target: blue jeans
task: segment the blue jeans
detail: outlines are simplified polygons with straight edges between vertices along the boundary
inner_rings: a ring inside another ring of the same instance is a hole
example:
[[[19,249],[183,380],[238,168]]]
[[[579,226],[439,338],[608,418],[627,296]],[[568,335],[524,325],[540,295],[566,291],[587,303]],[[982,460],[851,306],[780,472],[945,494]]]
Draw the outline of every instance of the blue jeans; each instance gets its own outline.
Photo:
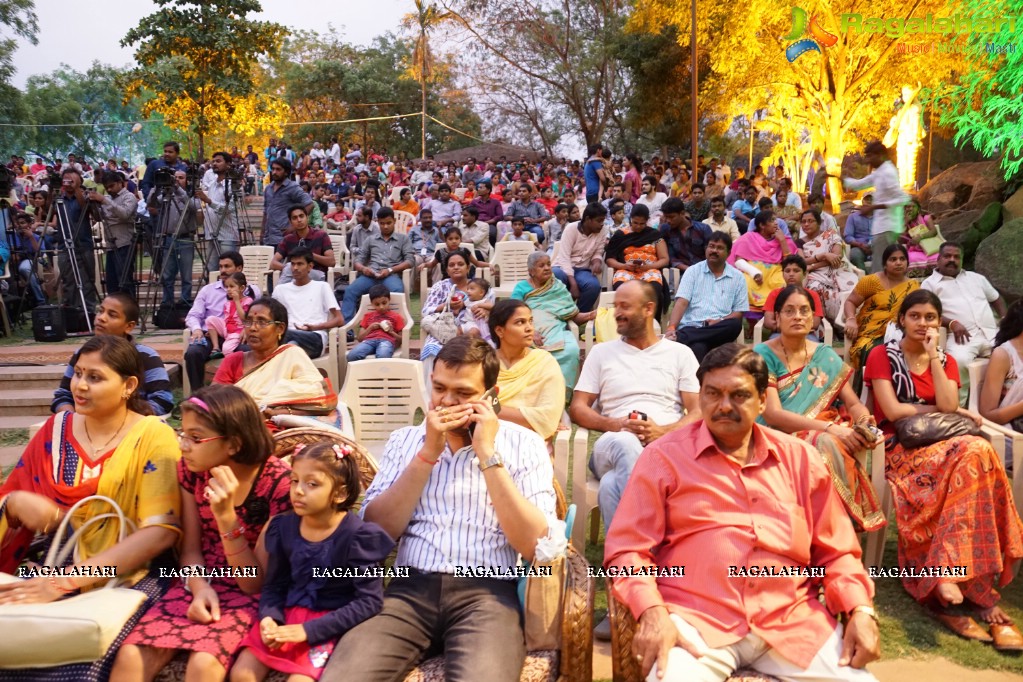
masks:
[[[375,284],[384,284],[393,293],[404,293],[403,283],[400,274],[393,273],[382,279],[377,279],[361,275],[345,290],[341,311],[345,323],[349,322],[354,319],[362,296],[367,293]]]
[[[322,335],[317,331],[308,331],[304,330],[288,329],[284,336],[284,342],[293,343],[304,350],[311,359],[316,359],[322,356],[324,348]]]
[[[370,353],[378,359],[392,358],[394,351],[394,343],[388,339],[376,338],[363,340],[350,350],[347,355],[347,360],[351,361],[364,360]]]
[[[105,281],[107,294],[124,291],[136,299],[136,289],[134,279],[134,250],[132,246],[125,246],[109,250],[106,256],[106,266]]]
[[[167,235],[164,239],[162,279],[163,293],[161,304],[172,304],[174,300],[174,283],[180,272],[181,282],[181,299],[186,302],[192,302],[192,274],[195,246],[194,241],[190,239],[174,239],[172,235]]]
[[[582,313],[592,311],[598,299],[601,289],[600,283],[597,277],[588,269],[574,268],[574,275],[579,291],[578,307]],[[555,267],[553,273],[565,286],[569,287],[569,280],[567,275],[561,268]]]
[[[590,463],[590,469],[599,479],[598,503],[606,528],[610,526],[626,485],[644,446],[636,435],[627,431],[605,432],[595,442]]]
[[[31,259],[25,258],[18,263],[18,272],[28,283],[28,285],[37,303],[41,304],[47,302],[42,290],[38,280],[32,269],[33,263]]]
[[[525,225],[524,230],[532,233],[537,236],[538,242],[542,243],[545,241],[546,237],[544,232],[542,226],[536,225]]]

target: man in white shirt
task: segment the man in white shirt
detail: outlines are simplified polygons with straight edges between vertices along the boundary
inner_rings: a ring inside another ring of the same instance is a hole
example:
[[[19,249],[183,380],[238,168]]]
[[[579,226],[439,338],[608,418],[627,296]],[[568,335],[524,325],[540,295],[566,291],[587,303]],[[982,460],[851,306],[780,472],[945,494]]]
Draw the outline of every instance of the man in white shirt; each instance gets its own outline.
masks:
[[[280,284],[273,291],[273,298],[281,302],[288,310],[289,329],[286,333],[284,339],[299,346],[313,359],[319,358],[327,347],[327,330],[344,325],[338,302],[327,282],[310,280],[310,273],[314,262],[311,251],[303,246],[290,252],[288,259],[292,269],[292,281],[286,284]]]
[[[326,152],[322,148],[321,143],[317,141],[313,143],[313,147],[310,151],[310,160],[320,160],[321,164],[326,158]]]
[[[600,480],[598,501],[605,524],[610,526],[623,491],[636,461],[645,445],[684,424],[700,418],[698,398],[699,384],[696,375],[698,364],[691,350],[683,345],[659,338],[654,327],[658,297],[656,289],[650,283],[634,280],[621,285],[615,292],[615,316],[620,339],[597,344],[587,356],[573,395],[569,411],[573,422],[584,428],[604,432],[594,445],[590,468]],[[600,412],[592,406],[599,400]]]
[[[920,286],[937,295],[942,305],[942,323],[949,331],[945,350],[954,357],[959,367],[961,380],[960,403],[965,405],[969,394],[968,365],[979,357],[990,357],[998,327],[991,307],[1003,318],[1006,313],[1006,303],[984,275],[962,269],[962,248],[950,242],[946,242],[940,246],[938,262],[935,271]]]
[[[599,203],[591,203],[585,208],[580,221],[567,224],[562,234],[557,255],[552,263],[554,276],[568,287],[581,312],[593,311],[601,289],[599,277],[603,268],[603,252],[607,237],[607,229],[605,225],[606,209]]]
[[[845,178],[842,185],[847,189],[858,190],[874,188],[872,205],[864,205],[860,207],[860,213],[865,216],[873,215],[871,247],[872,255],[872,271],[876,273],[881,272],[884,264],[883,253],[886,248],[895,242],[904,229],[903,206],[908,202],[908,197],[902,189],[897,168],[888,158],[889,154],[888,149],[880,142],[875,140],[867,145],[865,153],[868,163],[873,171],[863,179]]]
[[[331,138],[331,148],[329,151],[329,155],[335,167],[339,166],[341,162],[341,149],[336,135]]]
[[[647,175],[642,179],[641,190],[641,195],[637,201],[637,205],[646,205],[650,212],[650,225],[660,224],[662,218],[662,214],[661,209],[663,204],[668,198],[666,194],[657,191],[657,181],[655,177],[651,175]]]

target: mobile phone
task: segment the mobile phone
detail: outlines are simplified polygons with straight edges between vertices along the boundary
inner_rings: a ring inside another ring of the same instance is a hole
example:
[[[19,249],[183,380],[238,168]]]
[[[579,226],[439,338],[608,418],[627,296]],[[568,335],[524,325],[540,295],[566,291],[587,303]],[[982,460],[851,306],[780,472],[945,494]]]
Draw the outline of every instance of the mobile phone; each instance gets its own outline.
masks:
[[[640,411],[634,410],[629,413],[628,419],[647,421],[649,417],[644,413]]]
[[[492,408],[497,415],[500,411],[500,403],[498,397],[499,387],[496,385],[486,391],[480,399],[485,402],[490,402]],[[474,434],[475,422],[471,422],[468,426],[468,431],[471,439]]]

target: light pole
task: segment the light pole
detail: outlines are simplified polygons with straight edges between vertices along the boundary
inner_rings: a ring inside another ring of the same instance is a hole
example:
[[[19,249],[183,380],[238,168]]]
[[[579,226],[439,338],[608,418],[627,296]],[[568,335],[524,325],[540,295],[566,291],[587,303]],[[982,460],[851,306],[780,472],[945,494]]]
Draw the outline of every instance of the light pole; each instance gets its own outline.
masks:
[[[698,178],[698,111],[697,94],[698,90],[697,57],[696,10],[696,0],[692,0],[691,7],[691,115],[692,122],[691,129],[692,138],[691,145],[693,174]]]

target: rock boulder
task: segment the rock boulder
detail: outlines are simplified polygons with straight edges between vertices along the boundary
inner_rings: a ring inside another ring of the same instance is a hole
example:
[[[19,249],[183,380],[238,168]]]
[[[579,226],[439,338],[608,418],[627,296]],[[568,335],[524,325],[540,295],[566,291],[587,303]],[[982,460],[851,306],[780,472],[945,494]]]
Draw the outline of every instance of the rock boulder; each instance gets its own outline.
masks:
[[[1003,205],[1003,221],[1008,222],[1017,218],[1023,217],[1023,187],[1014,193]]]
[[[1023,296],[1023,217],[1006,223],[999,229],[981,243],[976,252],[976,271],[983,275],[1009,300],[1014,300]]]
[[[998,161],[959,163],[936,176],[919,191],[918,199],[925,210],[933,214],[941,214],[954,209],[969,210],[982,209],[992,202],[1001,200],[1006,183]]]
[[[937,217],[936,220],[940,227],[941,232],[945,239],[957,243],[962,243],[963,236],[977,221],[984,211],[979,210],[971,210],[969,211],[952,211]]]

